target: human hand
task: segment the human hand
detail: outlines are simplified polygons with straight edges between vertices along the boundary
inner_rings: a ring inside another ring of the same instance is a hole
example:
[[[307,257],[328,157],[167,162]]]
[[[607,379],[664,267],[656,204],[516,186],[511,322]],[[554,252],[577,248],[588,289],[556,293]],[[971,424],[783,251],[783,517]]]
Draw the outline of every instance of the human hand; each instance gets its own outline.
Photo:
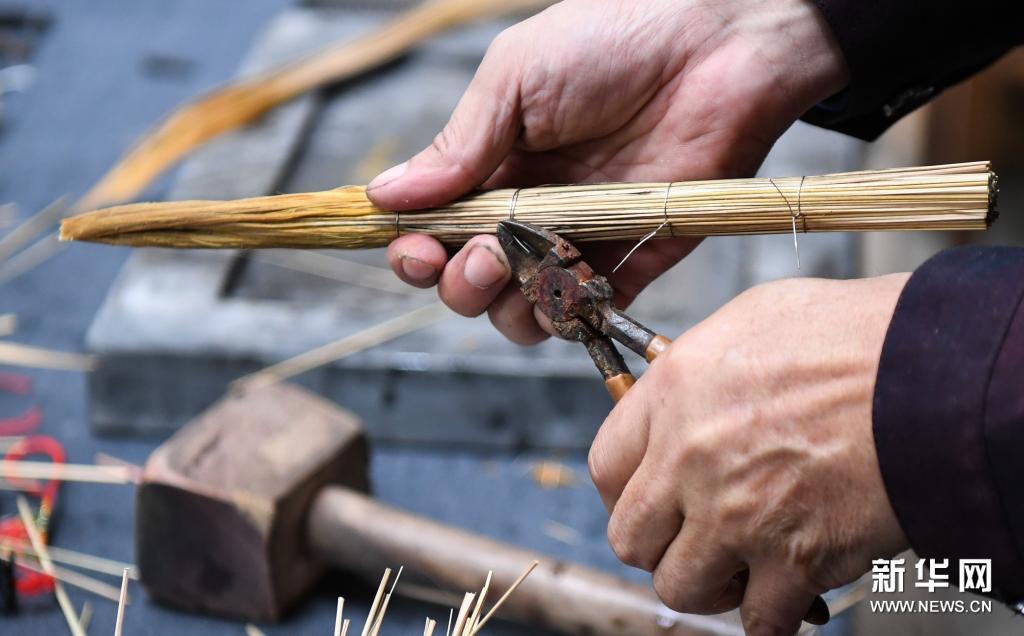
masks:
[[[749,290],[675,341],[651,366],[612,411],[595,440],[590,455],[590,473],[611,515],[608,534],[611,547],[624,562],[652,572],[654,587],[668,607],[690,613],[719,613],[739,606],[748,635],[794,634],[816,595],[852,581],[871,568],[871,559],[894,555],[908,546],[885,492],[874,447],[871,416],[874,385],[885,333],[908,274],[853,281],[799,279],[772,283]]]
[[[369,184],[368,195],[379,206],[400,211],[438,205],[480,186],[488,188],[599,181],[668,181],[751,176],[780,134],[814,104],[841,89],[846,81],[845,61],[817,8],[808,0],[739,1],[675,0],[566,0],[502,33],[494,42],[450,120],[431,146],[408,162],[386,172]],[[405,235],[390,244],[388,259],[399,278],[420,288],[438,284],[440,297],[459,314],[475,316],[487,309],[496,327],[514,342],[529,344],[547,337],[536,321],[531,307],[509,280],[508,265],[494,236],[477,236],[449,260],[443,245],[424,235]],[[617,291],[617,303],[623,308],[652,280],[696,246],[695,240],[675,239],[646,242],[610,280]],[[633,245],[610,243],[587,249],[586,257],[599,273],[606,274]]]

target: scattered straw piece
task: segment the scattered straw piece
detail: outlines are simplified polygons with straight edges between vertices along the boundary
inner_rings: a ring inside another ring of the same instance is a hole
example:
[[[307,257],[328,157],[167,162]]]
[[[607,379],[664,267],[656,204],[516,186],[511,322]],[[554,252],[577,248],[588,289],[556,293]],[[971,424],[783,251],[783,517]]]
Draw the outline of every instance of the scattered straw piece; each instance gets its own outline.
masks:
[[[403,295],[414,295],[422,291],[405,284],[399,280],[390,269],[386,269],[332,256],[315,251],[275,250],[267,250],[255,254],[255,259],[275,266],[361,287]]]
[[[554,520],[546,520],[544,524],[544,533],[548,536],[567,545],[574,546],[580,544],[580,533],[574,528]]]
[[[464,630],[464,627],[469,615],[475,597],[475,593],[466,593],[465,595],[455,622],[453,636],[467,636]]]
[[[139,576],[136,566],[122,562],[53,546],[47,546],[47,551],[52,561],[118,577],[126,568],[129,572],[129,579],[138,580]],[[13,550],[31,555],[38,556],[29,542],[3,536],[0,540],[0,547],[8,547]]]
[[[0,315],[0,337],[9,335],[15,332],[17,325],[17,318],[15,314],[10,313]]]
[[[126,605],[129,576],[129,570],[126,568],[123,572],[119,598],[115,625],[114,636],[122,636],[123,623],[124,619],[124,610]]]
[[[384,572],[373,601],[367,618],[360,636],[368,636],[372,627],[386,587],[391,574],[391,569],[387,568]]]
[[[87,633],[93,614],[92,604],[87,600],[83,602],[82,610],[80,614],[80,623],[83,631]]]
[[[47,553],[45,543],[33,518],[28,502],[24,497],[19,495],[17,499],[17,507],[23,524],[34,548],[38,555],[44,571],[52,577],[54,576],[54,566]],[[85,636],[85,632],[82,628],[81,623],[60,581],[54,579],[54,590],[56,598],[70,630],[73,636]]]
[[[10,342],[4,340],[0,345],[0,365],[5,365],[46,369],[87,372],[95,368],[95,357],[88,355],[57,351]]]
[[[119,594],[118,589],[106,583],[71,570],[61,568],[55,565],[52,574],[46,572],[38,561],[32,562],[19,558],[17,562],[19,566],[32,571],[46,574],[70,586],[78,588],[114,602],[119,601]]]
[[[37,479],[105,484],[135,484],[135,475],[129,470],[121,467],[111,466],[99,466],[84,464],[69,464],[40,461],[0,460],[0,478],[9,479]]]
[[[493,571],[489,571],[486,578],[480,593],[477,599],[473,610],[467,622],[465,633],[472,633],[476,624],[479,620],[481,611],[487,595],[491,582]]]
[[[42,233],[57,223],[67,209],[67,198],[62,196],[9,232],[0,239],[0,262],[5,261],[25,245]]]
[[[481,630],[502,605],[532,572],[539,564],[539,561],[534,561],[520,576],[499,599],[495,604],[479,623],[475,627],[474,631],[468,636],[473,636]]]
[[[549,460],[544,460],[533,463],[530,468],[531,475],[535,483],[546,489],[555,489],[576,486],[579,482],[579,477],[573,469],[561,462]]]
[[[435,302],[373,326],[367,329],[278,363],[232,382],[232,388],[240,391],[253,390],[279,382],[283,380],[376,346],[412,332],[422,329],[453,314],[442,302]]]
[[[343,620],[344,598],[339,596],[337,600],[336,618],[333,632],[334,636],[340,636],[342,630]]]
[[[66,249],[67,244],[60,242],[55,234],[46,236],[0,265],[0,286],[34,269],[47,260]]]

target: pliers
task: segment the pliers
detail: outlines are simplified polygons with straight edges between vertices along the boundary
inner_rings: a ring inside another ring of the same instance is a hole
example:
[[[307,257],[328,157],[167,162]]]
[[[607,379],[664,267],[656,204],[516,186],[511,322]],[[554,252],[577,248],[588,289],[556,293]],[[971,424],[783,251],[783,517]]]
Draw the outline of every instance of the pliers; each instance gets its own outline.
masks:
[[[549,319],[560,337],[584,343],[595,364],[604,377],[606,387],[615,401],[619,400],[636,381],[613,342],[617,341],[651,362],[671,344],[670,340],[651,331],[615,307],[612,287],[605,277],[597,274],[583,259],[581,253],[569,242],[553,232],[527,223],[509,220],[498,223],[497,237],[506,255],[513,275],[527,299]]]

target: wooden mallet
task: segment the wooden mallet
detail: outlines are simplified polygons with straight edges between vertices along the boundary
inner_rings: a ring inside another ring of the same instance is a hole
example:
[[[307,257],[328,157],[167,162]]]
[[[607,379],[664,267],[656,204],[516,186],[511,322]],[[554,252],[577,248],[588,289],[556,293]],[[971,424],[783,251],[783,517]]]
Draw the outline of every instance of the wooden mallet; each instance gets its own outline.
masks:
[[[650,634],[707,634],[712,622],[720,633],[731,628],[718,620],[680,615],[666,609],[649,588],[505,544],[386,506],[368,496],[368,446],[355,417],[326,401],[294,386],[279,384],[224,398],[184,428],[153,453],[144,469],[136,507],[137,558],[143,586],[155,600],[181,609],[257,621],[277,621],[331,565],[374,581],[386,567],[405,566],[403,583],[459,591],[478,588],[489,571],[493,571],[492,589],[506,589],[534,559],[541,565],[503,606],[502,616],[566,633],[616,636]]]

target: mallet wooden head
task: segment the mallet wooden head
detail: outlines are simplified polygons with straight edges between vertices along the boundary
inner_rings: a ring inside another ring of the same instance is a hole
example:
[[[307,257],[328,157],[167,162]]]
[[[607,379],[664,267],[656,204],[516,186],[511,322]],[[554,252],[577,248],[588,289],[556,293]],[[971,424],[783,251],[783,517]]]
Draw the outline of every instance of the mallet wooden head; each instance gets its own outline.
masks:
[[[368,449],[356,417],[295,386],[280,384],[241,395],[228,396],[192,421],[153,453],[145,466],[136,505],[136,547],[142,582],[149,594],[160,602],[186,610],[257,620],[277,620],[322,573],[324,565],[307,547],[307,514],[317,494],[327,485],[340,485],[362,491],[368,490]]]

